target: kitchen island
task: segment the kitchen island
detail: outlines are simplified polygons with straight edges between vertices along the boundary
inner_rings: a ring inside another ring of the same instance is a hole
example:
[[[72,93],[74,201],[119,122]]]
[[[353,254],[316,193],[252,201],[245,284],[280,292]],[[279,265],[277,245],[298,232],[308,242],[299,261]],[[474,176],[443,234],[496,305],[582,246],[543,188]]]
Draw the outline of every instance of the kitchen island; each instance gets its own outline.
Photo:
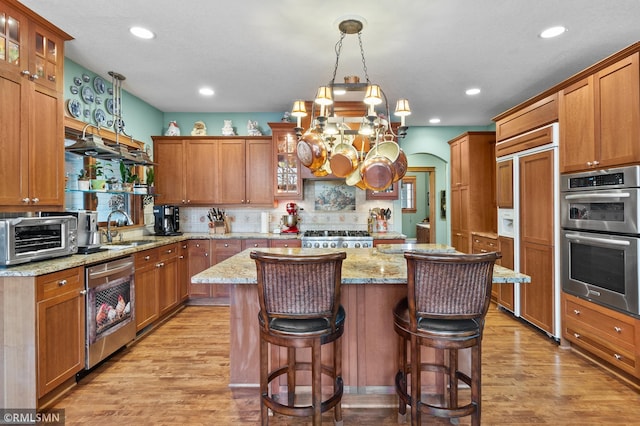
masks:
[[[375,248],[363,249],[340,249],[348,254],[342,269],[342,303],[347,313],[347,320],[343,337],[343,376],[346,393],[358,394],[385,393],[395,393],[393,385],[397,367],[397,337],[393,329],[392,309],[399,300],[406,295],[407,270],[403,250],[413,250],[431,252],[453,252],[454,248],[439,244],[421,244],[403,245],[383,244]],[[200,284],[231,284],[230,303],[230,387],[259,387],[259,343],[257,283],[255,262],[249,257],[250,248],[192,277],[192,282]],[[530,277],[496,265],[493,283],[530,283]],[[286,254],[313,253],[324,253],[339,249],[263,249],[268,252]],[[271,363],[278,363],[284,353],[275,348],[271,354]]]

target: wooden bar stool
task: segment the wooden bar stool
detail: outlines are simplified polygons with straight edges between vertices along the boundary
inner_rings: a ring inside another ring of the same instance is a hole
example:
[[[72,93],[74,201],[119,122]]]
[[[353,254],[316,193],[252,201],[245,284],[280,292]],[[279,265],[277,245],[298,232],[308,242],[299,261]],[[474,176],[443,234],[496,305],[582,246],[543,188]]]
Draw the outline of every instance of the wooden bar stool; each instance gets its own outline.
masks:
[[[411,425],[421,425],[421,413],[451,419],[471,415],[471,425],[480,425],[481,409],[481,346],[485,317],[490,303],[492,279],[495,261],[501,257],[501,253],[467,254],[448,253],[444,254],[431,254],[406,252],[408,287],[408,296],[400,301],[394,309],[394,328],[399,337],[399,368],[396,378],[396,391],[399,397],[399,420],[403,421],[406,416],[406,405],[411,405]],[[429,404],[422,399],[421,376],[422,371],[436,372],[444,376],[444,388],[442,405]],[[471,347],[471,368],[470,375],[458,370],[458,350]],[[471,387],[470,400],[464,405],[460,405],[458,395],[460,381]],[[421,346],[433,347],[436,352],[435,361],[427,363],[421,360]],[[410,376],[410,393],[408,389],[407,376]],[[410,358],[407,353],[407,344],[410,349]]]
[[[252,251],[249,256],[256,261],[258,292],[260,311],[258,316],[260,328],[260,383],[261,419],[262,425],[268,425],[268,410],[285,415],[301,417],[312,416],[314,425],[320,425],[322,413],[334,408],[334,424],[342,425],[341,399],[343,394],[341,337],[343,333],[346,314],[340,302],[342,260],[346,258],[346,252],[312,255],[286,255]],[[311,405],[296,405],[296,371],[311,371]],[[269,361],[269,344],[288,348],[286,364],[270,370]],[[283,374],[287,374],[287,404],[278,402],[278,396],[269,393],[269,384]],[[333,342],[333,365],[322,365],[321,346]],[[323,400],[321,381],[322,375],[329,376],[333,383],[333,394]],[[296,359],[297,348],[311,348],[311,362],[302,362]]]

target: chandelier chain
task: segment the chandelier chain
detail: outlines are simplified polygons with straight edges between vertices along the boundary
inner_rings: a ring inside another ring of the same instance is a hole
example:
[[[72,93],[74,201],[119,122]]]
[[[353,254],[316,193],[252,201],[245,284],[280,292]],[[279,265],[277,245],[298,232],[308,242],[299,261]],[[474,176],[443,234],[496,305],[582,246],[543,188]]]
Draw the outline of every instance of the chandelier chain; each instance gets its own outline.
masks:
[[[363,66],[363,70],[365,75],[366,82],[370,84],[370,78],[369,80],[368,72],[365,59],[364,50],[361,36],[361,32],[358,32],[359,48],[360,46],[361,57]]]
[[[345,32],[341,31],[341,35],[339,40],[336,44],[335,50],[336,52],[336,60],[335,64],[331,81],[331,88],[334,85],[338,67],[339,66],[339,62],[341,50],[342,49],[343,39],[345,38],[346,34]]]

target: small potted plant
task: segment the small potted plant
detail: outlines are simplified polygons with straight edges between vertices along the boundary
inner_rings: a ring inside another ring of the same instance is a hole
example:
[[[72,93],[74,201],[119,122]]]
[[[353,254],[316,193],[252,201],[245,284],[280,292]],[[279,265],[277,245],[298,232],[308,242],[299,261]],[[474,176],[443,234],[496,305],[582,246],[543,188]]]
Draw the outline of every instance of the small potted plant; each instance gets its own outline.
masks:
[[[94,190],[102,191],[106,189],[106,180],[104,177],[104,172],[103,165],[99,163],[89,165],[91,177],[91,189]]]
[[[155,175],[154,168],[152,167],[147,167],[146,172],[146,183],[148,187],[148,193],[150,194],[154,194],[155,192],[155,188],[154,184],[155,180]]]
[[[120,161],[120,169],[123,187],[124,191],[133,192],[133,187],[135,183],[139,181],[138,175],[134,174],[131,167],[126,165],[123,161]]]
[[[78,189],[81,190],[89,190],[90,188],[90,176],[88,170],[84,169],[81,169],[78,175]]]

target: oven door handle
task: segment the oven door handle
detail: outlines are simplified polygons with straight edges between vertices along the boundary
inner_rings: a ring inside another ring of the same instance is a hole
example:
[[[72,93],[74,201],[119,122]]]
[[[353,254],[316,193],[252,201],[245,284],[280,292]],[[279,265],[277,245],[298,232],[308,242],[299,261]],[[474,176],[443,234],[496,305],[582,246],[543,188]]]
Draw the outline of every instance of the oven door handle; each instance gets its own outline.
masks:
[[[109,269],[103,271],[95,272],[88,275],[90,280],[102,278],[106,276],[110,276],[126,270],[131,268],[134,262],[128,262],[117,267]]]
[[[565,234],[565,237],[569,240],[586,241],[604,244],[612,246],[630,246],[630,242],[622,240],[616,240],[586,236],[582,236],[577,234]]]
[[[573,194],[565,195],[565,200],[586,199],[598,199],[627,198],[631,197],[631,194],[627,192],[623,192],[619,193],[606,193],[600,194],[596,193],[588,194]]]

